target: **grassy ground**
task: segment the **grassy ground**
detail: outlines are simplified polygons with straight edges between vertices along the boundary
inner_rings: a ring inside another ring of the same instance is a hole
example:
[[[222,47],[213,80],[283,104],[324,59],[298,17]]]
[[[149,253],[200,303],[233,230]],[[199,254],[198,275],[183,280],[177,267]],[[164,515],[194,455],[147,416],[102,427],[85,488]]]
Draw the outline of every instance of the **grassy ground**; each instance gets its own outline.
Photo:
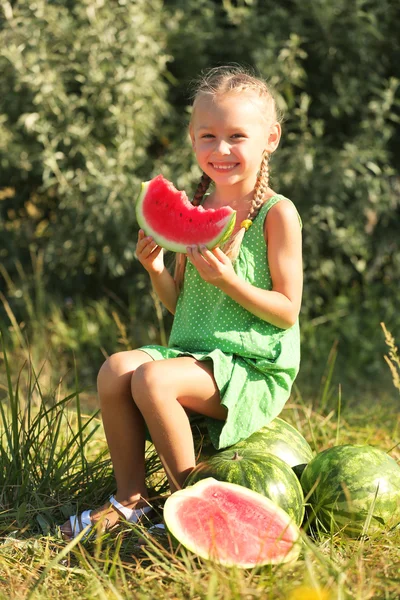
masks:
[[[113,480],[100,420],[94,412],[86,413],[85,407],[92,406],[92,397],[65,389],[62,381],[50,387],[48,374],[3,352],[0,375],[0,422],[2,437],[0,453],[0,599],[88,599],[183,599],[220,600],[253,599],[290,600],[377,599],[394,600],[400,598],[400,530],[372,536],[363,540],[351,540],[341,535],[313,538],[304,534],[303,552],[295,565],[242,570],[223,568],[201,560],[180,549],[173,548],[167,539],[151,542],[146,547],[138,546],[138,538],[145,534],[142,528],[125,525],[113,533],[99,537],[93,542],[63,543],[56,526],[79,507],[83,509],[97,505],[113,490]],[[400,461],[400,426],[397,389],[393,396],[365,399],[357,405],[340,390],[331,389],[329,369],[326,378],[313,399],[303,398],[297,389],[282,416],[296,427],[317,451],[339,443],[358,443],[378,446]],[[147,459],[150,485],[155,497],[167,494],[165,479],[154,451],[149,447]],[[392,361],[393,383],[398,365]]]

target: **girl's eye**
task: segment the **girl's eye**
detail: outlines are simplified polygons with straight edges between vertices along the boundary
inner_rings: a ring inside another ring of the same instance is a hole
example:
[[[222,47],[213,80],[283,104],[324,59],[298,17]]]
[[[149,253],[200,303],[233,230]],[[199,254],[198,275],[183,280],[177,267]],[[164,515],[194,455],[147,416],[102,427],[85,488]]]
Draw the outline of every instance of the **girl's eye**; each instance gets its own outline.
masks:
[[[200,137],[202,137],[202,139],[207,139],[215,137],[211,134],[204,134]]]
[[[233,134],[231,137],[235,139],[242,138],[246,137],[245,136],[244,134],[240,133],[235,133],[237,134]]]

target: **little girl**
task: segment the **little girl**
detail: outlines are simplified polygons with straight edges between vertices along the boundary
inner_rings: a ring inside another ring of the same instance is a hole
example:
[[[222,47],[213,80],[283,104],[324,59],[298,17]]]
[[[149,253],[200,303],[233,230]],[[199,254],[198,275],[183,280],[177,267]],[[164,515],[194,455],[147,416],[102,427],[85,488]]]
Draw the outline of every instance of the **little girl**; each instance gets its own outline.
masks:
[[[192,412],[206,416],[210,438],[216,449],[230,446],[264,426],[279,414],[288,398],[299,367],[300,352],[298,319],[302,290],[301,223],[293,203],[269,188],[269,158],[279,145],[281,129],[273,96],[265,83],[237,68],[212,69],[200,83],[195,95],[189,133],[196,158],[203,174],[193,202],[210,209],[228,205],[237,212],[235,231],[223,248],[187,247],[187,255],[178,255],[174,277],[165,269],[162,249],[141,230],[138,237],[137,257],[149,274],[154,290],[168,310],[175,315],[168,347],[153,345],[114,354],[103,365],[98,376],[98,389],[105,432],[114,468],[117,490],[108,502],[99,508],[72,517],[61,529],[65,538],[73,538],[81,529],[101,519],[108,530],[122,516],[133,523],[150,510],[145,482],[145,447],[146,425],[165,469],[172,493],[181,486],[195,465],[194,447],[188,413]],[[211,182],[211,192],[206,194]]]

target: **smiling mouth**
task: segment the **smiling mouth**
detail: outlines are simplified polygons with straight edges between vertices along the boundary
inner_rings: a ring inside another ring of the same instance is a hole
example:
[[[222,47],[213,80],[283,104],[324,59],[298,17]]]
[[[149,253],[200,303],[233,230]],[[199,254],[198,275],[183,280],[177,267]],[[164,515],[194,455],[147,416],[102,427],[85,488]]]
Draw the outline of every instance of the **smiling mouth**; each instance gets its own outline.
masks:
[[[218,171],[225,172],[230,171],[236,167],[239,163],[228,164],[224,164],[210,163],[213,168]]]

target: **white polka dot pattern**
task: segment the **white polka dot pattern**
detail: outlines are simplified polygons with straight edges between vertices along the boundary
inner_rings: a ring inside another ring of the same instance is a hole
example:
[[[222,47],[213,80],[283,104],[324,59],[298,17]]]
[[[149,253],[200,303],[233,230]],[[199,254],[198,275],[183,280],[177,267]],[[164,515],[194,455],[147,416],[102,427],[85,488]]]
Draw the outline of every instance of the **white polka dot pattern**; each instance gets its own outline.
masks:
[[[226,447],[248,436],[268,423],[280,413],[289,396],[292,384],[297,374],[300,360],[300,339],[298,322],[289,329],[283,330],[251,314],[217,288],[205,282],[191,264],[187,263],[183,289],[179,298],[168,347],[148,346],[141,348],[157,359],[174,357],[184,354],[190,354],[200,360],[212,360],[214,376],[220,391],[222,404],[228,408],[228,416],[225,422],[207,419],[210,438],[216,448]],[[263,231],[265,218],[269,209],[285,197],[276,194],[261,209],[252,226],[245,234],[240,252],[235,264],[235,270],[240,277],[259,288],[270,290],[272,286]]]

